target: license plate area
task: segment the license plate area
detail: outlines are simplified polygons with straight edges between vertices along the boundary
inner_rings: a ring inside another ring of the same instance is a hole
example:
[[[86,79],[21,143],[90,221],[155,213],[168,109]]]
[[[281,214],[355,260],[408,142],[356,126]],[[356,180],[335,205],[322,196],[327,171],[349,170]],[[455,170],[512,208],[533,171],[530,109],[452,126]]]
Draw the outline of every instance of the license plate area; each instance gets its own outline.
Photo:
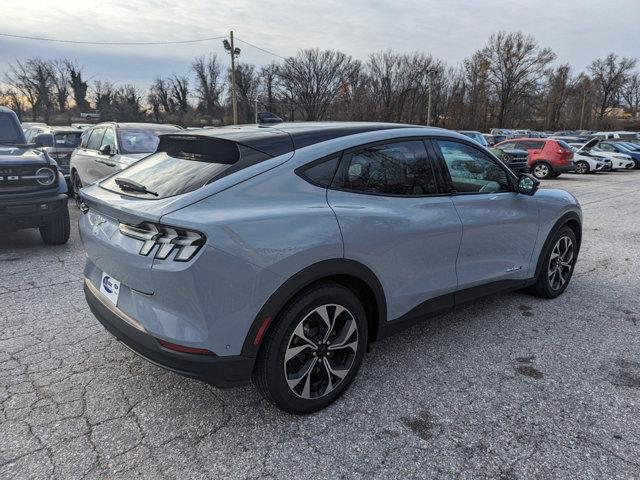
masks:
[[[120,291],[120,282],[103,271],[100,284],[100,292],[115,306],[117,306],[118,299]]]

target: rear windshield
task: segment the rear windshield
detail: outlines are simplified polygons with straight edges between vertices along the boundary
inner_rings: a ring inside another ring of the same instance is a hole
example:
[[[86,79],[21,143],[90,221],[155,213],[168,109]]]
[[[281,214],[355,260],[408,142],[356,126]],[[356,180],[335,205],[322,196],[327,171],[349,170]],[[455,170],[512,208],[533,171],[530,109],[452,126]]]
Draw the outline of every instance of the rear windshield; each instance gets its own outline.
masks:
[[[559,146],[567,150],[571,150],[571,146],[565,142],[561,140],[556,140]]]
[[[79,132],[62,132],[54,134],[55,146],[57,148],[75,148],[79,146],[82,132],[78,131]]]
[[[151,199],[159,199],[187,193],[198,189],[224,176],[270,158],[269,155],[231,141],[212,138],[181,136],[172,137],[168,139],[164,139],[159,147],[159,151],[125,169],[121,173],[108,178],[101,183],[102,187],[117,193]],[[122,189],[116,181],[118,179],[128,180],[144,186],[149,193]]]
[[[24,141],[20,133],[19,127],[13,116],[7,113],[0,113],[0,143],[22,144]]]
[[[157,128],[134,129],[136,128],[126,129],[122,128],[118,130],[118,137],[121,153],[127,154],[150,153],[155,151],[159,142],[158,135],[169,133],[174,130],[178,130],[178,127],[164,126]]]

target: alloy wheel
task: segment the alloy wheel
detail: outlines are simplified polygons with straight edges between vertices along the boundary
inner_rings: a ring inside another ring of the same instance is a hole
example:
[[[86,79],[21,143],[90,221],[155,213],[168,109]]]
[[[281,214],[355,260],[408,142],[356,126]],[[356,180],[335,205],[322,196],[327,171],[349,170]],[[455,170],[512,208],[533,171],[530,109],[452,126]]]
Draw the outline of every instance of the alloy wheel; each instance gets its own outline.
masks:
[[[536,177],[541,178],[546,178],[549,174],[549,168],[547,165],[543,164],[537,164],[534,168],[533,172]]]
[[[552,250],[549,262],[548,273],[549,284],[552,290],[560,290],[567,282],[570,276],[574,258],[574,245],[572,239],[565,235],[559,238]]]
[[[578,162],[576,165],[575,171],[580,174],[583,174],[588,173],[589,168],[586,162]]]
[[[291,391],[296,395],[304,399],[317,399],[330,393],[343,381],[351,369],[358,349],[358,329],[356,321],[351,312],[343,306],[335,304],[324,304],[314,309],[301,320],[293,331],[288,341],[284,359],[284,372],[286,381]]]

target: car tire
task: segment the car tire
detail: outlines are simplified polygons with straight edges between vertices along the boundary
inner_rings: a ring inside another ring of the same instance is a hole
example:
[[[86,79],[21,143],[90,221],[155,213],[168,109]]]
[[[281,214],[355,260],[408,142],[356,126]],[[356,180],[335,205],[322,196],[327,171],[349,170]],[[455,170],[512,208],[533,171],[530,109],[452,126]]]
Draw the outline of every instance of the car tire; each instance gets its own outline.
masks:
[[[368,341],[368,331],[365,311],[360,300],[352,291],[336,283],[323,283],[306,290],[294,297],[278,316],[268,332],[259,352],[253,374],[253,383],[261,394],[270,402],[286,412],[299,415],[312,413],[326,407],[342,395],[355,377],[363,360]]]
[[[588,163],[584,161],[578,161],[576,164],[575,172],[581,174],[586,174],[591,172],[590,168]]]
[[[70,234],[70,218],[67,204],[49,223],[39,228],[40,234],[43,241],[46,245],[59,245],[64,244],[68,241]]]
[[[569,226],[563,226],[553,237],[543,253],[540,270],[536,279],[536,283],[526,290],[537,297],[549,299],[555,298],[562,294],[570,282],[573,273],[578,251],[578,245],[574,231]]]
[[[73,197],[75,201],[76,206],[80,209],[81,198],[78,191],[82,188],[82,182],[79,175],[77,171],[73,171],[71,178],[72,192]]]
[[[548,163],[544,162],[538,162],[532,166],[531,171],[534,176],[538,179],[550,179],[553,175],[553,169]]]

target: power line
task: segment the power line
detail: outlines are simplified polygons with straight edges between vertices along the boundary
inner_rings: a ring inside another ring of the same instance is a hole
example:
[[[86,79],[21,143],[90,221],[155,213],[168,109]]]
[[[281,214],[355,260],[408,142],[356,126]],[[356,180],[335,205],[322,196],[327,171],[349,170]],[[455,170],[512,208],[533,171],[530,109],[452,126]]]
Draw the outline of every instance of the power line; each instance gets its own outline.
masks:
[[[188,40],[154,42],[108,42],[88,41],[50,38],[30,36],[0,33],[0,36],[5,37],[22,39],[39,41],[74,44],[97,45],[126,46],[163,45],[182,44],[205,42],[225,38],[225,35],[219,36]]]
[[[282,59],[284,60],[288,60],[288,57],[283,56],[266,49],[265,49],[254,44],[244,40],[236,36],[236,39],[252,47],[262,51],[266,53]]]

